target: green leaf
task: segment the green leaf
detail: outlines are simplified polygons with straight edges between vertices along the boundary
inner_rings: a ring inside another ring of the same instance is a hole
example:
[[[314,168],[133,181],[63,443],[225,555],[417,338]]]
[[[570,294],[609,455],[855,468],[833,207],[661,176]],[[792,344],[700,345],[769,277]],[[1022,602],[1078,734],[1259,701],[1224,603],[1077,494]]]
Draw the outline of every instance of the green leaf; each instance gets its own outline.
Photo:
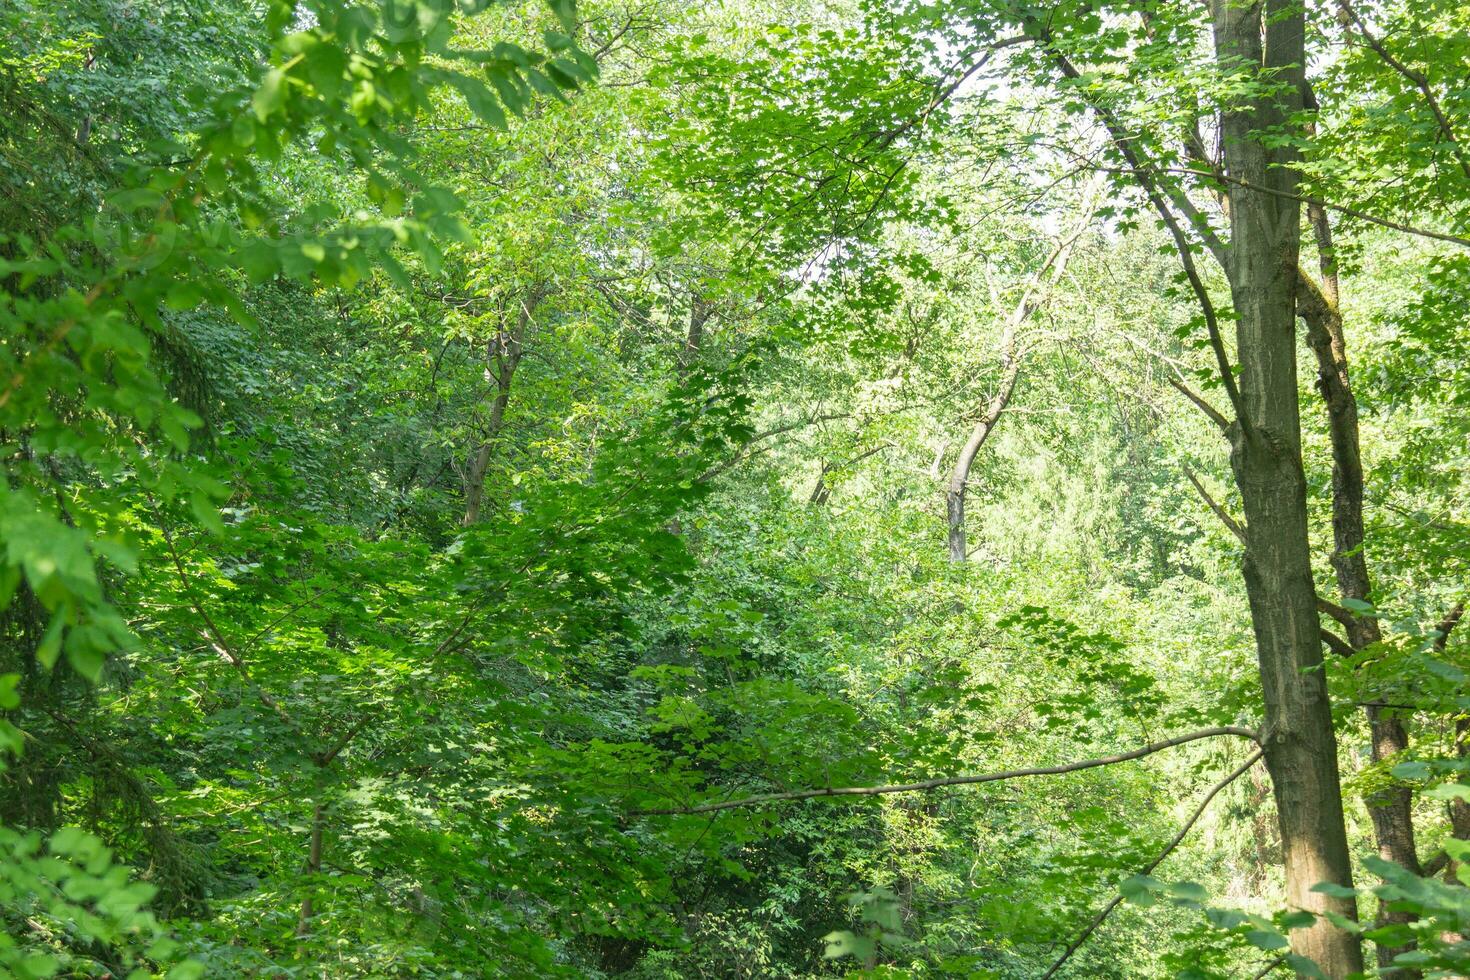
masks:
[[[13,710],[19,706],[20,700],[17,689],[22,675],[12,673],[0,675],[0,710]]]
[[[60,654],[67,617],[69,610],[64,606],[53,613],[41,641],[35,651],[36,660],[48,671],[53,668]]]
[[[454,83],[464,97],[472,112],[488,126],[497,130],[504,130],[507,125],[507,119],[500,102],[484,83],[464,75],[455,75]]]
[[[1253,945],[1263,950],[1272,951],[1287,948],[1289,944],[1287,938],[1276,932],[1256,929],[1245,932],[1245,939]]]
[[[1458,684],[1466,680],[1465,672],[1454,666],[1434,658],[1425,657],[1424,662],[1425,668],[1434,675]]]
[[[1418,780],[1427,778],[1431,775],[1432,769],[1427,763],[1420,761],[1410,761],[1397,764],[1391,770],[1391,774],[1394,778],[1404,780]]]
[[[876,953],[876,941],[868,937],[858,935],[849,931],[843,930],[829,933],[823,937],[826,947],[823,956],[828,959],[836,959],[849,956],[864,960]]]
[[[1119,891],[1127,901],[1146,907],[1154,904],[1156,900],[1156,893],[1164,889],[1163,883],[1149,875],[1136,875],[1122,881],[1119,886]]]
[[[1326,975],[1314,961],[1297,954],[1288,953],[1285,957],[1285,964],[1302,977],[1315,978],[1315,980],[1327,980]]]
[[[263,124],[270,115],[284,104],[285,90],[285,73],[278,67],[269,70],[262,79],[260,84],[252,96],[252,105],[256,118]]]
[[[1357,893],[1355,889],[1343,886],[1330,882],[1320,882],[1312,886],[1311,891],[1333,897],[1346,898],[1355,897]]]
[[[192,513],[202,526],[217,535],[224,535],[225,527],[221,519],[219,511],[207,493],[201,491],[196,491],[190,494],[189,502]]]
[[[1205,903],[1209,898],[1209,891],[1203,886],[1194,882],[1177,882],[1168,885],[1166,891],[1170,898],[1187,903]]]
[[[66,645],[65,651],[68,663],[79,674],[90,682],[95,684],[100,678],[105,662],[105,653],[79,634],[73,633]]]

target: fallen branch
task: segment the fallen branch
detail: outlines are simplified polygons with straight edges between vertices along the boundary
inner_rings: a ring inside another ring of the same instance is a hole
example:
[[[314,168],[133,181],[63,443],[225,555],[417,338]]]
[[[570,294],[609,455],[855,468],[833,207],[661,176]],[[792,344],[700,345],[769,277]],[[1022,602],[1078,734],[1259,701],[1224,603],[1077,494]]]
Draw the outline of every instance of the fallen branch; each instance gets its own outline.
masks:
[[[692,807],[633,811],[630,816],[690,815],[765,804],[825,797],[852,796],[869,796],[928,791],[951,786],[970,785],[1036,776],[1061,774],[1134,760],[1175,746],[1210,737],[1231,735],[1258,741],[1258,735],[1255,731],[1237,726],[1221,726],[1196,731],[1154,743],[1123,753],[1054,766],[1018,769],[984,774],[937,778],[913,783],[873,786],[830,787],[761,795]]]
[[[1212,786],[1176,834],[1162,850],[1139,874],[1151,874],[1179,845],[1215,797],[1235,780],[1244,774],[1262,758],[1263,752],[1258,749],[1250,755],[1244,763]],[[1043,976],[1041,980],[1050,980],[1091,935],[1123,901],[1124,895],[1118,894],[1100,911]]]

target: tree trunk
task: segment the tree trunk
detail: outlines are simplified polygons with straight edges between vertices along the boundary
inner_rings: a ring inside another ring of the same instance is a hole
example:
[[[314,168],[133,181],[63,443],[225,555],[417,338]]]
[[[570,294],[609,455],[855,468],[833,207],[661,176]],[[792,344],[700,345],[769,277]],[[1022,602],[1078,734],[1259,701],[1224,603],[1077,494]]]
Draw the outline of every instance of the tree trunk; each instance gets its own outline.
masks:
[[[1069,235],[1057,243],[1039,269],[1028,278],[1016,306],[1007,318],[1000,341],[1002,374],[999,384],[976,422],[953,467],[946,489],[947,542],[949,557],[952,562],[964,562],[968,554],[965,525],[965,497],[969,476],[975,459],[1008,405],[1017,383],[1023,352],[1018,342],[1018,333],[1040,303],[1038,292],[1048,275],[1054,285],[1064,272],[1076,241],[1091,223],[1097,186],[1088,189],[1082,220]]]
[[[547,290],[539,283],[522,302],[514,327],[507,330],[503,325],[489,345],[487,356],[496,384],[496,391],[484,437],[470,462],[465,479],[466,509],[461,523],[466,527],[477,523],[482,509],[485,479],[503,428],[514,375],[522,356],[524,338],[534,312]]]
[[[471,462],[466,478],[466,510],[462,522],[465,527],[478,522],[483,502],[485,477],[503,426],[505,413],[508,406],[512,380],[519,358],[518,350],[514,358],[498,358],[495,371],[497,393],[492,403],[490,415],[483,440]]]
[[[1264,695],[1263,747],[1273,786],[1284,853],[1287,900],[1292,907],[1356,918],[1356,901],[1311,891],[1320,882],[1351,886],[1352,872],[1345,828],[1331,710],[1325,681],[1309,545],[1305,482],[1301,457],[1295,337],[1295,294],[1300,237],[1294,153],[1288,146],[1267,147],[1260,134],[1285,125],[1288,115],[1300,108],[1305,51],[1303,11],[1290,0],[1272,0],[1249,6],[1229,0],[1212,0],[1218,64],[1260,86],[1269,80],[1277,89],[1228,108],[1222,115],[1225,167],[1233,182],[1229,193],[1232,238],[1229,276],[1237,323],[1237,343],[1240,366],[1238,418],[1231,428],[1231,461],[1245,510],[1247,545],[1243,566]],[[1320,917],[1313,926],[1292,931],[1293,952],[1311,959],[1333,980],[1363,970],[1359,937]]]
[[[677,359],[678,376],[681,381],[686,379],[702,348],[705,327],[713,311],[713,306],[695,291],[691,296],[691,303],[685,340]]]
[[[1318,364],[1318,388],[1327,409],[1333,461],[1332,490],[1334,548],[1331,560],[1341,598],[1371,601],[1371,580],[1366,559],[1363,519],[1364,482],[1359,435],[1358,408],[1349,375],[1331,230],[1325,210],[1314,204],[1307,209],[1318,247],[1321,281],[1319,286],[1299,272],[1298,311],[1307,326],[1307,338]],[[1395,783],[1370,795],[1365,799],[1373,823],[1379,855],[1418,875],[1422,871],[1417,853],[1410,788]],[[1374,704],[1364,708],[1369,722],[1372,760],[1380,764],[1407,751],[1408,735],[1400,720]],[[1356,652],[1382,641],[1378,620],[1356,616],[1345,625],[1349,644]],[[1376,959],[1387,975],[1407,980],[1420,974],[1410,970],[1390,970],[1395,957],[1416,947],[1412,942],[1400,946],[1378,945]],[[1411,913],[1379,907],[1378,925],[1407,924],[1416,918]]]
[[[968,555],[965,525],[965,497],[968,479],[975,459],[1011,398],[1019,373],[1020,360],[1012,340],[1004,356],[1004,366],[999,388],[988,402],[981,416],[976,422],[954,465],[946,490],[946,514],[948,529],[948,549],[950,561],[963,563]]]
[[[313,808],[313,813],[309,841],[307,868],[308,874],[315,875],[320,873],[322,862],[323,840],[323,806],[317,802]],[[310,921],[314,915],[314,906],[312,894],[309,890],[302,900],[298,924],[296,932],[299,937],[310,933]]]

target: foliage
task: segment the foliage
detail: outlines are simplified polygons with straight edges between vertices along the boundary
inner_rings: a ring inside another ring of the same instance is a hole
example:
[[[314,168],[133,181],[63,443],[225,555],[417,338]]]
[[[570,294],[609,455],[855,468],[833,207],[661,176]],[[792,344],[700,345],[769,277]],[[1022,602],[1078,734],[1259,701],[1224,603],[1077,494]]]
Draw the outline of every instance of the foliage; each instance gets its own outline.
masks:
[[[1213,169],[1213,114],[1282,93],[1215,56],[1203,11],[1184,4],[624,4],[620,2],[19,0],[0,19],[0,921],[0,976],[1041,977],[1067,949],[1062,976],[1221,977],[1318,968],[1290,950],[1312,915],[1286,906],[1269,772],[1237,769],[1263,706],[1231,515],[1242,507],[1216,423],[1197,408],[1227,401],[1201,299],[1234,318],[1222,274],[1179,272],[1229,244],[1228,175]],[[1315,108],[1262,135],[1297,149],[1303,198],[1327,203],[1337,240],[1313,275],[1336,282],[1364,465],[1371,596],[1333,593],[1342,457],[1302,349],[1301,435],[1323,629],[1378,637],[1327,661],[1359,886],[1323,885],[1360,901],[1362,924],[1338,923],[1429,976],[1465,970],[1466,696],[1467,417],[1463,10],[1419,0],[1355,6],[1308,24]],[[969,555],[947,559],[944,474],[986,412],[991,431],[966,483]],[[1408,792],[1427,874],[1379,859],[1369,807]],[[1382,758],[1358,705],[1385,711],[1413,735],[1408,750]],[[1220,725],[1234,731],[1108,765],[1071,766]],[[1177,237],[1154,220],[1156,196],[1184,217]]]

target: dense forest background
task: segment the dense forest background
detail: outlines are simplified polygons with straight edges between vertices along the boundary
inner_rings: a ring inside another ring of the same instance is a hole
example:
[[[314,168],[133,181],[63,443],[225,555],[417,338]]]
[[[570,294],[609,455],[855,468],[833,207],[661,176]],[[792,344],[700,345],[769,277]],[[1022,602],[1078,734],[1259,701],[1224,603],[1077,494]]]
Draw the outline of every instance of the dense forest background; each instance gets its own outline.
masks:
[[[544,0],[5,0],[0,23],[0,977],[1064,977],[1457,976],[1470,970],[1470,649],[1460,624],[1470,579],[1470,9],[1446,0],[1011,2]]]

